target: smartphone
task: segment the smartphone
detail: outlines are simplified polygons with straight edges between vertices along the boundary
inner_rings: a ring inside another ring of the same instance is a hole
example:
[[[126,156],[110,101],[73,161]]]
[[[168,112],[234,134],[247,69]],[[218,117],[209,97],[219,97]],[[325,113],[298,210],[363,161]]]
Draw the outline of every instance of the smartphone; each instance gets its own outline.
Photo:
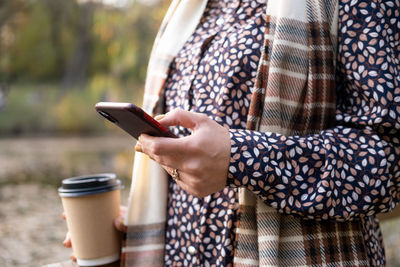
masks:
[[[159,123],[148,114],[139,107],[135,105],[130,103],[112,102],[100,102],[95,105],[96,111],[101,115],[121,128],[126,132],[132,136],[137,139],[143,133],[153,136],[164,137],[169,137],[176,138],[177,136],[172,133],[166,128]]]

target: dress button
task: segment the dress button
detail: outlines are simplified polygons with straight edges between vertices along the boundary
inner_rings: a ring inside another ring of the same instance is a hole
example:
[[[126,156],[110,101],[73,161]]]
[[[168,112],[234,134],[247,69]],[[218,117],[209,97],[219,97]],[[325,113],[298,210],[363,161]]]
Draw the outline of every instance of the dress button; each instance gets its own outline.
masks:
[[[188,249],[189,254],[194,255],[196,254],[196,248],[193,246],[189,246]]]

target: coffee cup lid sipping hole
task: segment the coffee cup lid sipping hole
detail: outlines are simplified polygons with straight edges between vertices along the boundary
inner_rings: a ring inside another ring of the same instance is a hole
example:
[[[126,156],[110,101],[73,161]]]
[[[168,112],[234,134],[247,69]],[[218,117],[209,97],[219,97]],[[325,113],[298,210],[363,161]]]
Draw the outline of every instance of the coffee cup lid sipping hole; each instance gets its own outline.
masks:
[[[62,186],[58,190],[60,197],[76,197],[88,195],[96,194],[122,189],[121,180],[117,179],[115,173],[102,173],[100,174],[96,174],[80,176],[75,177],[67,178],[62,181]]]

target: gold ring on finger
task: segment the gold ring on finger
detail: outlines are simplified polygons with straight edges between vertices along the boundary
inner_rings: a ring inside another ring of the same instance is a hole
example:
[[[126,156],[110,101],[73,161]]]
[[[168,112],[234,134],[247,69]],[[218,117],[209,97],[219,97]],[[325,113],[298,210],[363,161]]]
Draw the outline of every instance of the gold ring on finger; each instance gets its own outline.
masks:
[[[171,176],[176,182],[180,180],[178,171],[177,169],[173,169],[170,175],[171,175]]]

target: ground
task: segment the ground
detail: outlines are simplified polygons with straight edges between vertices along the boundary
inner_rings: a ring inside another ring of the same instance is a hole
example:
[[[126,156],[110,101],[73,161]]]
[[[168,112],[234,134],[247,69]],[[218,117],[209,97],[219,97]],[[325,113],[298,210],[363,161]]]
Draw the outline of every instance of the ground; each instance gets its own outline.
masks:
[[[130,184],[130,176],[133,159],[133,152],[134,140],[128,136],[122,135],[115,136],[91,137],[22,138],[0,139],[0,267],[34,267],[67,260],[72,251],[63,247],[62,242],[68,229],[61,215],[63,210],[61,200],[57,192],[62,179],[70,176],[94,173],[115,172],[122,179],[125,186],[122,192],[121,200],[125,205]]]
[[[0,188],[0,218],[1,222],[0,235],[1,239],[0,244],[0,266],[10,267],[13,266],[40,266],[47,263],[55,262],[68,258],[71,251],[62,247],[62,240],[64,239],[67,228],[61,216],[62,210],[61,202],[54,187],[50,186],[43,186],[39,184],[24,184],[22,185],[8,185]]]

